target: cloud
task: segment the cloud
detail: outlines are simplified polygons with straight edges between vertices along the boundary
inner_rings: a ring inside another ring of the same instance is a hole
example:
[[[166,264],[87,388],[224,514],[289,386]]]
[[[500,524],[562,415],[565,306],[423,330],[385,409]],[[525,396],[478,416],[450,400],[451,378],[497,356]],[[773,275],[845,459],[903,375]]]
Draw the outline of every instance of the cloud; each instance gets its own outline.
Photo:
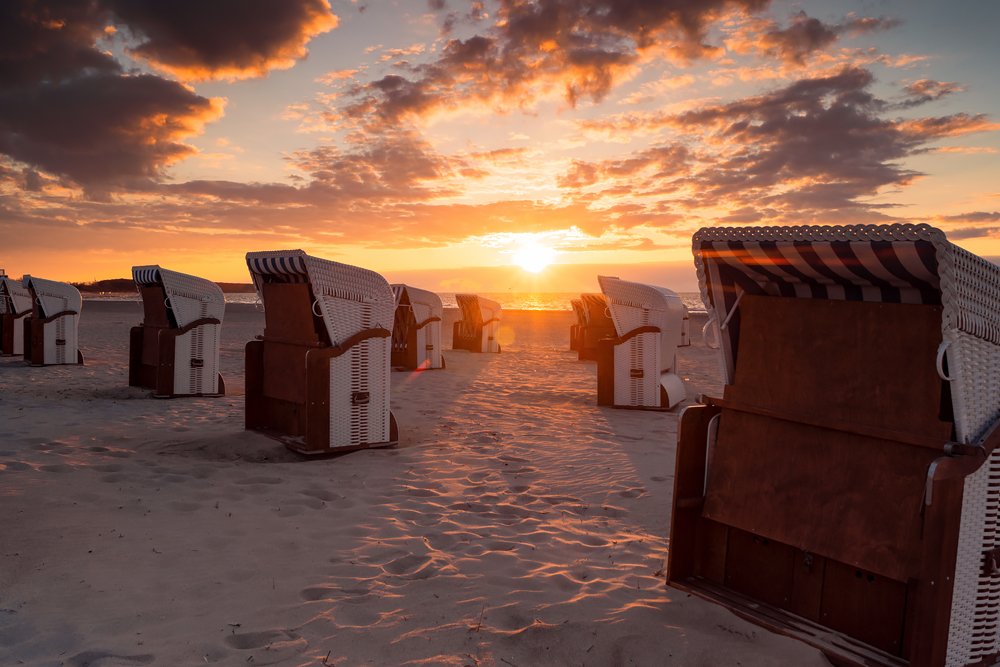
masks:
[[[115,189],[149,187],[142,182],[163,179],[165,168],[197,152],[182,140],[201,132],[205,124],[220,117],[226,100],[203,98],[181,83],[150,74],[135,75],[97,45],[102,39],[124,39],[126,51],[182,79],[235,78],[265,75],[270,69],[287,67],[305,55],[305,43],[312,37],[337,25],[326,0],[227,0],[205,4],[148,0],[95,0],[88,2],[62,2],[58,0],[14,0],[0,4],[0,154],[81,186],[90,198],[105,198]],[[32,191],[42,182],[30,178],[26,189]]]
[[[611,120],[581,123],[581,129],[595,131],[612,124],[636,131],[671,131],[684,140],[598,162],[574,161],[559,179],[560,186],[596,203],[605,193],[618,197],[623,190],[650,201],[669,195],[676,206],[689,210],[729,208],[730,214],[719,221],[751,222],[767,218],[792,221],[839,221],[849,214],[857,217],[856,221],[886,218],[883,209],[892,206],[864,201],[888,188],[906,186],[922,175],[901,165],[902,159],[928,150],[932,141],[995,129],[999,126],[982,115],[961,113],[945,116],[908,119],[885,119],[884,114],[895,107],[870,93],[873,76],[867,69],[846,67],[827,76],[802,79],[772,92],[723,104],[707,104],[678,113],[633,114]]]
[[[183,138],[200,132],[203,125],[222,115],[223,101],[201,97],[180,84],[150,75],[129,76],[99,74],[69,79],[56,84],[42,83],[30,89],[0,90],[0,152],[22,162],[70,179],[97,196],[109,187],[140,179],[162,178],[162,168],[194,154],[193,148],[180,142]]]
[[[940,82],[929,79],[921,79],[911,84],[904,86],[904,92],[908,99],[900,104],[900,108],[909,108],[937,100],[952,94],[965,91],[967,86],[952,82]]]
[[[771,20],[754,19],[737,29],[726,42],[728,48],[740,54],[753,53],[761,57],[782,59],[786,64],[803,67],[807,58],[816,53],[824,51],[837,42],[843,34],[854,36],[887,30],[899,25],[900,21],[889,18],[860,18],[848,17],[842,24],[827,24],[800,11],[792,15],[788,26],[783,28]]]
[[[708,43],[709,27],[726,12],[751,13],[766,7],[771,0],[665,0],[651,3],[647,0],[501,0],[490,27],[466,39],[453,38],[446,41],[430,63],[406,63],[406,74],[391,74],[350,90],[353,100],[336,111],[371,132],[405,123],[420,123],[437,114],[466,109],[480,108],[499,113],[528,108],[541,98],[560,97],[571,107],[588,100],[596,104],[605,100],[616,85],[636,75],[643,61],[667,59],[679,63],[718,56],[722,49]],[[476,25],[488,16],[481,2],[463,20]],[[459,18],[450,13],[442,27],[448,35]],[[687,85],[691,81],[683,77],[661,84],[665,87]],[[413,47],[398,54],[416,52]]]
[[[126,28],[138,43],[128,49],[130,55],[147,61],[155,68],[185,80],[202,80],[219,78],[238,79],[262,76],[274,69],[287,69],[307,54],[306,43],[314,37],[337,27],[339,18],[332,14],[328,0],[214,0],[210,3],[166,2],[159,0],[101,0],[119,25]]]

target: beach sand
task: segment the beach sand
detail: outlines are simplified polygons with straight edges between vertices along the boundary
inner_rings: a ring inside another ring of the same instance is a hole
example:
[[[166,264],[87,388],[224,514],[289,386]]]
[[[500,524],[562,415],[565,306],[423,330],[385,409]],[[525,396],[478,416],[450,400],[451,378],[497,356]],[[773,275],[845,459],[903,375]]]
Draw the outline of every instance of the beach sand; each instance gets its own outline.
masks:
[[[399,446],[307,461],[266,437],[243,431],[243,345],[263,330],[263,314],[251,306],[231,305],[226,312],[221,363],[229,394],[224,398],[159,400],[127,384],[128,330],[143,317],[138,303],[86,301],[79,334],[87,365],[30,369],[18,358],[0,359],[0,665],[104,666],[109,665],[454,665],[530,667],[536,665],[828,666],[816,650],[743,621],[725,609],[665,586],[677,414],[597,408],[595,366],[567,350],[572,313],[504,311],[500,355],[446,351],[447,370],[392,374],[392,408],[401,429]],[[690,397],[721,392],[717,356],[702,345],[697,315],[692,326],[694,345],[680,350],[679,366]],[[456,311],[447,311],[443,327],[447,350]]]

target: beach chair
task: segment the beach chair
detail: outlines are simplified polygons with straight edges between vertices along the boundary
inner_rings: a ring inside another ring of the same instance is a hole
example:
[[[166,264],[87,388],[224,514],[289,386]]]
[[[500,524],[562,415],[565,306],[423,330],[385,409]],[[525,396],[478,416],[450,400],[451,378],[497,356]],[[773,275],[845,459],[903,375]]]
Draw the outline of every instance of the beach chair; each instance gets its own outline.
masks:
[[[725,390],[722,398],[707,398],[680,413],[667,584],[724,605],[746,619],[819,648],[837,666],[973,667],[1000,663],[1000,535],[997,530],[1000,480],[1000,268],[949,243],[941,231],[925,225],[886,226],[709,228],[694,234],[693,249],[712,340],[719,346]]]
[[[670,409],[686,398],[684,383],[676,373],[676,350],[680,341],[684,308],[682,301],[675,293],[664,288],[626,281],[613,277],[598,276],[614,326],[616,336],[601,339],[598,343],[597,359],[598,405],[623,408]]]
[[[586,319],[582,299],[571,299],[571,306],[577,322],[570,327],[570,351],[579,352],[580,346],[580,334],[581,330],[586,324]]]
[[[462,314],[461,319],[455,322],[453,328],[453,349],[458,350],[462,349],[474,352],[485,352],[498,353],[502,350],[496,338],[499,330],[501,307],[497,302],[476,295],[466,294],[456,294],[456,298]]]
[[[598,341],[607,338],[613,338],[617,335],[607,302],[603,294],[589,293],[581,295],[581,300],[585,325],[580,328],[578,359],[596,361],[598,357]]]
[[[42,279],[25,275],[21,284],[28,293],[32,304],[32,313],[25,317],[23,327],[23,350],[24,360],[34,366],[69,364],[84,364],[83,356],[78,347],[78,326],[82,303],[80,292],[70,284]]]
[[[24,355],[24,324],[26,320],[32,313],[32,299],[30,293],[23,285],[21,281],[17,281],[3,274],[0,278],[0,324],[2,335],[0,342],[0,355],[7,356]]]
[[[443,369],[445,364],[441,348],[441,321],[443,310],[441,299],[435,293],[401,284],[390,285],[394,295],[395,311],[392,340],[391,366],[412,370]]]
[[[133,279],[142,297],[144,321],[130,331],[129,386],[152,388],[154,397],[163,398],[190,396],[225,396],[225,383],[219,371],[219,359],[221,332],[225,309],[225,299],[222,290],[212,281],[150,265],[132,267]]]
[[[265,309],[265,333],[246,345],[246,428],[276,438],[292,450],[306,455],[349,451],[398,443],[398,429],[390,408],[391,335],[395,309],[392,289],[382,276],[372,271],[311,256],[300,250],[247,253],[247,262],[255,287]]]
[[[689,311],[686,305],[684,307],[680,342],[678,347],[687,347],[691,345],[690,328],[690,322]]]

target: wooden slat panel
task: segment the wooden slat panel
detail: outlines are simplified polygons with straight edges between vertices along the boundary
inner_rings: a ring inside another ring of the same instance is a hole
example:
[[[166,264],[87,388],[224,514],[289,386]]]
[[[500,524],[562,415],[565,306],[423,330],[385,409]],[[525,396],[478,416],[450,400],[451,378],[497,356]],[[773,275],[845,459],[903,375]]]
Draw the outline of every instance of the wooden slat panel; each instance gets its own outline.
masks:
[[[901,581],[918,574],[920,564],[923,485],[929,464],[940,455],[930,450],[723,409],[720,419],[720,428],[703,516],[808,550],[819,555],[860,566]]]
[[[871,645],[894,655],[900,654],[906,603],[906,584],[883,577],[862,569],[834,561],[828,561],[825,568],[824,589],[820,622],[825,626]]]
[[[793,564],[793,583],[791,611],[795,614],[814,622],[820,622],[821,607],[826,559],[821,556],[796,549]]]
[[[804,413],[818,412],[829,418],[934,437],[949,438],[952,424],[938,420],[942,382],[935,372],[935,353],[941,341],[941,306],[746,296],[742,299],[739,355],[734,385],[727,387],[725,398],[754,405]]]
[[[920,574],[923,482],[928,465],[941,454],[929,449],[724,409],[703,516],[901,581]],[[727,388],[726,398],[763,407],[812,414],[887,429],[949,439],[952,424],[938,420],[942,384],[935,371],[934,357],[940,338],[940,307],[745,296],[741,304],[740,352],[735,384]]]
[[[730,529],[726,557],[725,586],[784,610],[790,610],[792,602],[793,565],[795,552],[793,547],[739,529]]]

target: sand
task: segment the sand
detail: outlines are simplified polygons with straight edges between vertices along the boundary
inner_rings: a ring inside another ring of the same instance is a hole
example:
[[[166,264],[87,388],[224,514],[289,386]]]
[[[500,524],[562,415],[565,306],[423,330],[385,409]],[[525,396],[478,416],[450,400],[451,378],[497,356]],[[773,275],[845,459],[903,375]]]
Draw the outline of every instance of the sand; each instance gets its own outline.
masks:
[[[597,408],[596,366],[567,351],[571,313],[504,312],[501,355],[448,351],[446,371],[393,373],[392,407],[401,429],[399,446],[307,461],[268,438],[243,431],[243,344],[263,329],[263,314],[250,306],[229,306],[223,336],[222,367],[229,393],[225,398],[156,400],[147,391],[126,387],[128,329],[142,318],[137,303],[87,301],[80,333],[86,366],[29,368],[17,357],[0,361],[0,665],[375,665],[572,666],[651,665],[829,665],[816,650],[748,623],[719,607],[665,586],[677,414]],[[678,362],[690,395],[721,392],[717,357],[701,345],[700,332]],[[446,347],[450,347],[451,311],[444,322]]]

